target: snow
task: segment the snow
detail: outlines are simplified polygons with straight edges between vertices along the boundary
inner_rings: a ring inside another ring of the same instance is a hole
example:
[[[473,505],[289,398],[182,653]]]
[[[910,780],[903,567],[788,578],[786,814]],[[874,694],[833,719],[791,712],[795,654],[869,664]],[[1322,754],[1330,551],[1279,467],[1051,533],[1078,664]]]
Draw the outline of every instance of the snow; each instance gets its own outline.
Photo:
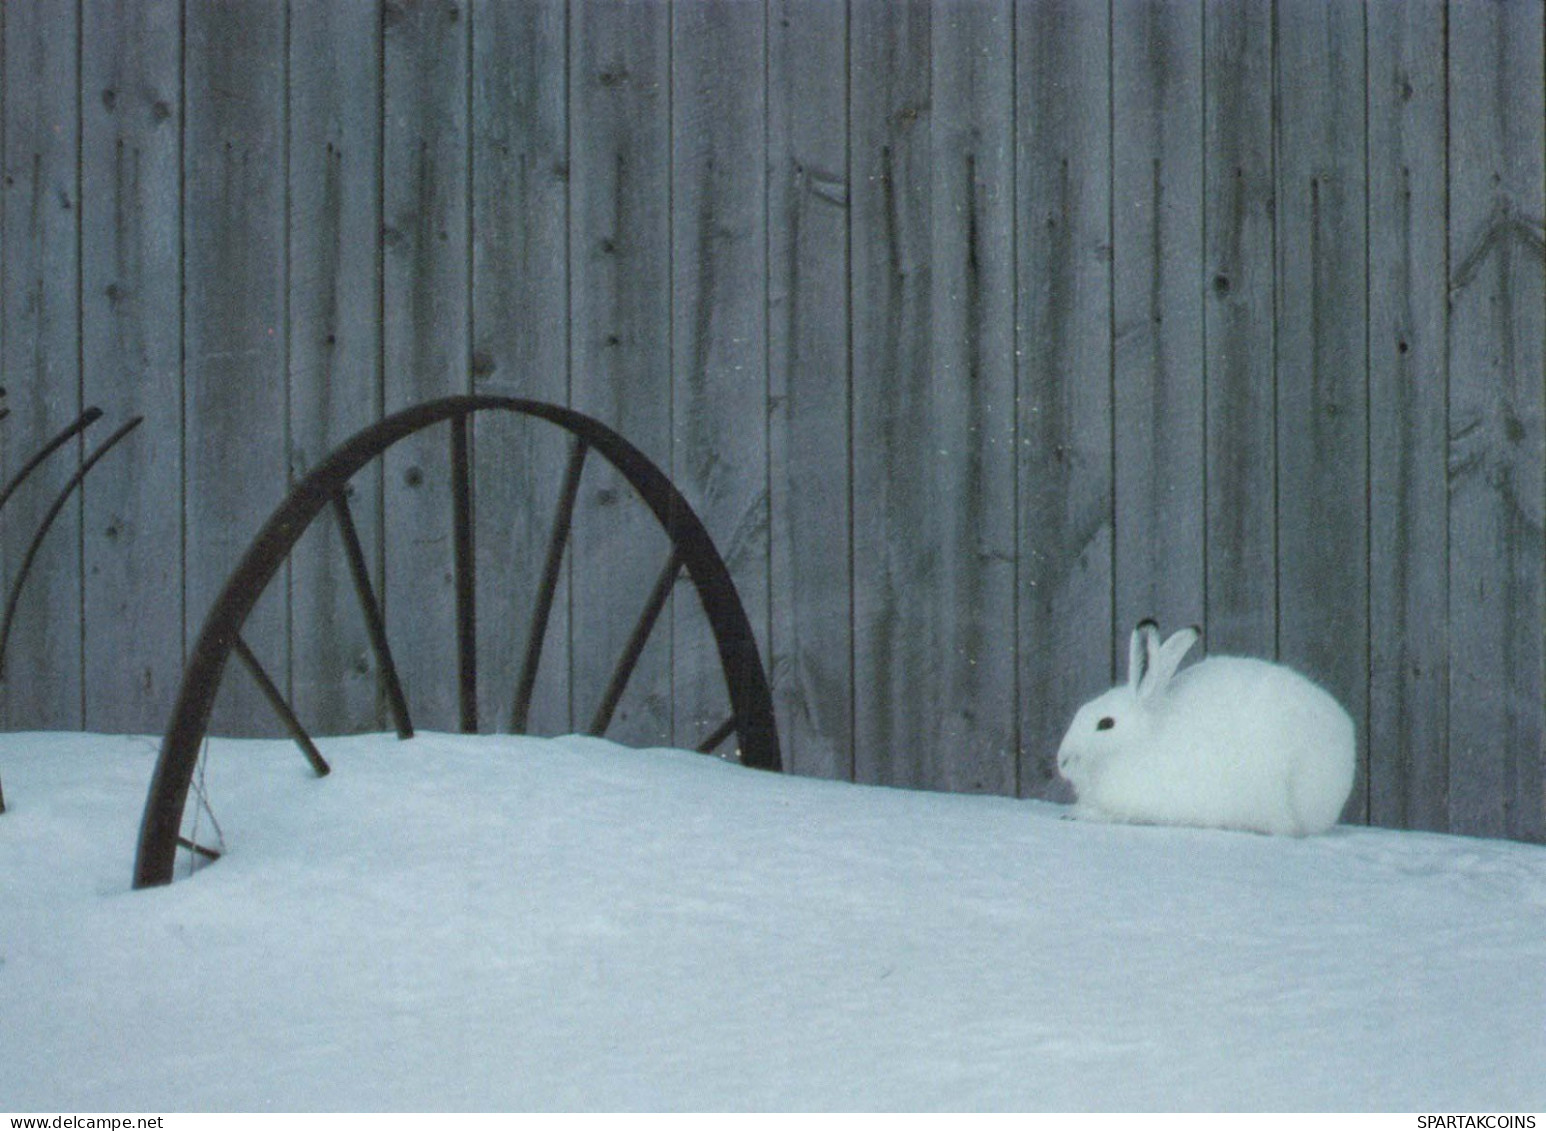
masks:
[[[1546,849],[1531,845],[1343,827],[1310,839],[1069,821],[1062,806],[994,797],[927,794],[757,773],[684,751],[632,751],[597,740],[370,736],[324,741],[334,774],[316,780],[290,743],[214,741],[206,784],[229,853],[166,889],[129,891],[134,841],[156,748],[154,739],[54,734],[0,736],[0,777],[10,809],[0,821],[0,1108],[15,1111],[670,1109],[1203,1109],[1544,1110],[1546,1099]]]

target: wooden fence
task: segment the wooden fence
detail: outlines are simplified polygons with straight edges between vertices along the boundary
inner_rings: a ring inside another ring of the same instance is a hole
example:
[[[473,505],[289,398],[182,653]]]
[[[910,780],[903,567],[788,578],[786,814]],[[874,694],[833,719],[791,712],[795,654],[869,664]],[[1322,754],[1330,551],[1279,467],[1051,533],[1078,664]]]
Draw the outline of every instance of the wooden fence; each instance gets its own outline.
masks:
[[[1325,682],[1358,718],[1363,760],[1350,820],[1546,839],[1546,547],[1543,16],[1541,0],[745,2],[28,0],[3,4],[0,359],[11,417],[0,428],[6,469],[92,404],[147,423],[102,465],[46,546],[12,639],[0,718],[9,727],[160,731],[187,644],[236,557],[297,473],[381,413],[450,391],[492,391],[566,402],[615,426],[669,470],[726,550],[775,678],[786,757],[799,772],[931,788],[1045,795],[1057,740],[1076,704],[1120,676],[1127,632],[1141,616],[1204,625],[1210,649],[1281,656]],[[454,725],[445,445],[429,439],[396,449],[355,498],[406,680],[424,724]],[[552,731],[582,720],[658,568],[659,548],[614,488],[599,479],[583,489],[539,721]],[[315,730],[382,727],[375,675],[339,548],[319,529],[247,632]],[[561,447],[532,431],[481,426],[475,436],[481,609],[526,608],[563,467]],[[625,739],[687,742],[719,708],[702,631],[680,599],[624,705]],[[3,572],[11,577],[48,496],[43,487],[15,498],[3,518]],[[219,724],[230,732],[274,731],[267,707],[233,675]],[[484,672],[510,672],[516,625],[486,634]]]

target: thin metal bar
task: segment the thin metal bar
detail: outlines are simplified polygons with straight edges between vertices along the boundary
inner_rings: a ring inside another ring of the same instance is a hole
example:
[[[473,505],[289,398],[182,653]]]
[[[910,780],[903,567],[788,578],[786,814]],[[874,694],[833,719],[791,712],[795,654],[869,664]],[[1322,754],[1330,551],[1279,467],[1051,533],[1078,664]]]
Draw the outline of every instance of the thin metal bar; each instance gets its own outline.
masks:
[[[101,410],[93,406],[88,408],[75,422],[48,443],[25,464],[0,492],[0,509],[2,509],[13,493],[46,458],[75,435],[87,427],[102,415]],[[0,641],[0,679],[4,679],[4,644]],[[10,407],[0,407],[0,421],[4,421],[11,413]],[[0,787],[0,815],[6,811],[3,791]]]
[[[143,417],[135,416],[117,430],[85,459],[66,483],[43,518],[25,555],[9,592],[3,618],[0,622],[0,680],[5,679],[5,656],[16,610],[22,589],[43,541],[71,494],[95,465],[108,451],[142,422]],[[57,437],[45,454],[85,427],[100,414],[100,410],[89,410],[61,437]],[[7,490],[6,496],[25,475],[28,469],[24,470]],[[0,506],[4,501],[4,496],[0,496]]]
[[[14,492],[47,457],[102,416],[102,410],[94,406],[89,408],[69,426],[54,437],[30,459],[26,462],[0,493],[0,510],[4,507]],[[8,415],[9,409],[0,411]]]
[[[460,723],[462,732],[472,734],[478,732],[475,576],[475,552],[472,519],[471,474],[468,431],[470,418],[466,413],[451,418],[451,440],[454,559]]]
[[[656,622],[668,599],[683,564],[681,549],[673,545],[672,552],[660,574],[630,638],[627,643],[592,722],[589,733],[594,736],[604,735]]]
[[[189,850],[196,854],[212,861],[218,861],[222,855],[220,851],[201,845],[184,836],[178,836],[177,842],[180,846]]]
[[[583,438],[577,438],[573,445],[561,490],[540,582],[524,659],[519,678],[511,718],[511,732],[519,734],[526,732],[530,706],[565,549],[569,535],[583,467],[589,446]]]
[[[279,716],[285,727],[319,776],[325,776],[331,771],[329,766],[275,684],[263,668],[242,637],[238,635],[233,638],[232,647],[234,653],[250,673],[262,693]]]
[[[728,718],[706,738],[702,741],[696,749],[700,753],[710,753],[720,746],[737,728],[739,721],[737,716],[733,715]]]
[[[412,738],[414,732],[406,700],[387,639],[383,617],[372,586],[364,553],[346,496],[341,490],[333,495],[332,504],[342,538],[351,575],[364,617],[367,631],[377,663],[378,671],[399,739]]]

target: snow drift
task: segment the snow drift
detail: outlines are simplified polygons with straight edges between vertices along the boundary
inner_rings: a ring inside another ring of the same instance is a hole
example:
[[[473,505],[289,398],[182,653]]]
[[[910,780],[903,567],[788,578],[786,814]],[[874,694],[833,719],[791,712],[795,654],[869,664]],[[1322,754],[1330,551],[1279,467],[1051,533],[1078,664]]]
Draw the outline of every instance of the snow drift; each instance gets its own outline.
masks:
[[[0,818],[0,1108],[11,1110],[1290,1108],[1431,1110],[1546,1108],[1546,849],[1529,845],[1351,828],[1299,841],[1218,831],[1080,823],[1056,806],[1001,798],[915,793],[763,774],[679,751],[631,751],[596,740],[367,736],[323,743],[334,774],[317,781],[289,743],[214,741],[206,785],[228,855],[166,889],[129,891],[132,853],[156,741],[79,735],[0,735],[0,771],[12,810]]]

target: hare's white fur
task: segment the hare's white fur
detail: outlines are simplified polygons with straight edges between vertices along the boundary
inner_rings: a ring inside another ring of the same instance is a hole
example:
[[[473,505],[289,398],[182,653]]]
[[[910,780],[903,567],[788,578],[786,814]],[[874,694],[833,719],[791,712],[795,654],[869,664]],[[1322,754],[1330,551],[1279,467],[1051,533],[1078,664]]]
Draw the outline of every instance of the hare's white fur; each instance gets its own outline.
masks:
[[[1058,771],[1073,785],[1082,815],[1127,822],[1230,828],[1272,834],[1305,835],[1323,832],[1336,823],[1352,789],[1355,769],[1355,732],[1352,720],[1332,696],[1297,672],[1278,664],[1245,657],[1210,657],[1179,673],[1176,668],[1200,635],[1196,628],[1179,631],[1161,646],[1154,622],[1145,620],[1132,635],[1128,681],[1086,704],[1076,714],[1058,752]]]

